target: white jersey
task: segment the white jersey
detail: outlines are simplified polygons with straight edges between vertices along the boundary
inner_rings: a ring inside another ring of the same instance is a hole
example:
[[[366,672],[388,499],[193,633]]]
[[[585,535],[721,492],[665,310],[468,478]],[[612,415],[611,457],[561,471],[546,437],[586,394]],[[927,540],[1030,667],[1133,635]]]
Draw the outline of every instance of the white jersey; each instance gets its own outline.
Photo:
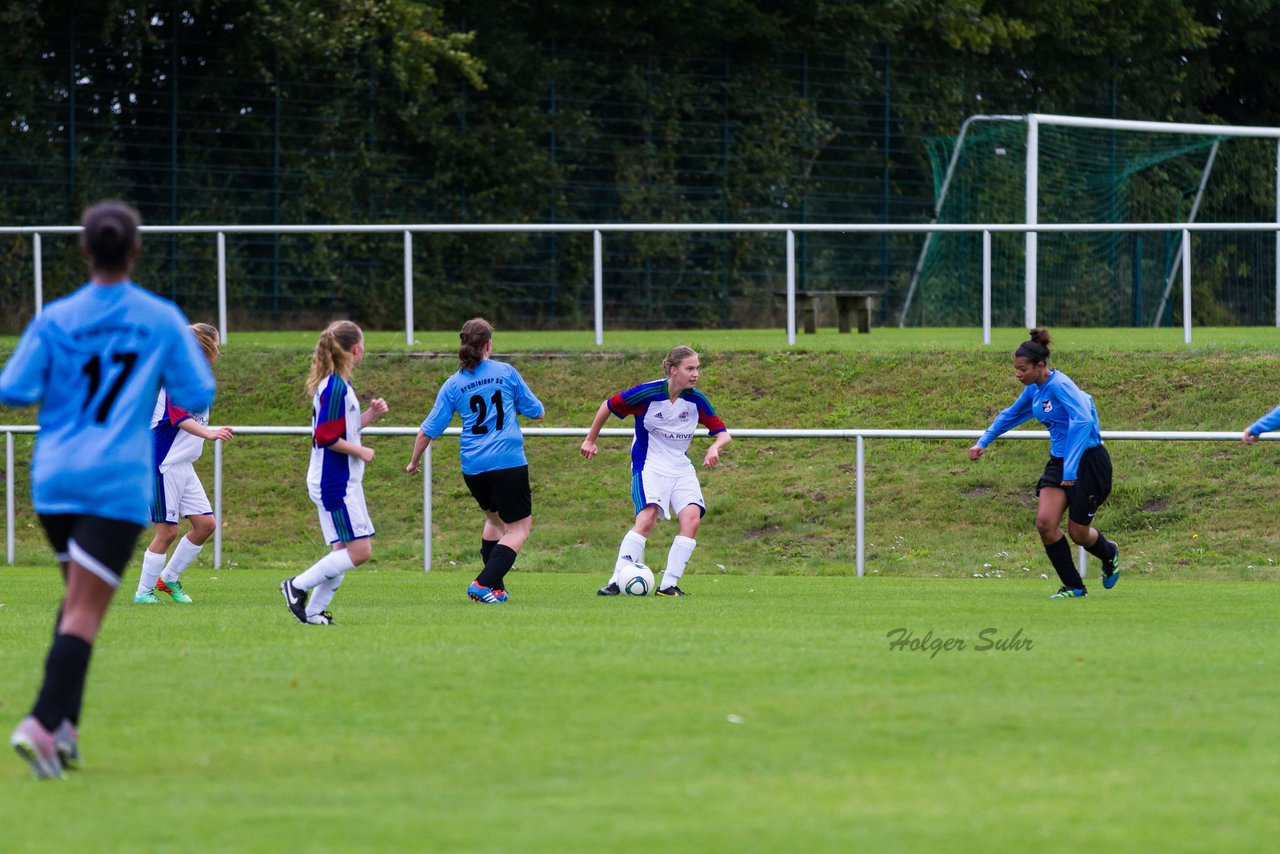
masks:
[[[168,396],[167,391],[161,388],[150,421],[154,444],[154,464],[159,470],[176,463],[193,463],[201,457],[204,443],[204,439],[178,427],[182,422],[190,419],[206,427],[209,421],[209,409],[196,413],[191,413],[175,405]]]
[[[610,397],[607,403],[609,410],[620,418],[635,416],[635,435],[632,447],[632,473],[646,472],[673,476],[694,473],[695,469],[687,454],[696,427],[701,424],[713,435],[727,430],[724,423],[715,413],[707,397],[696,389],[684,389],[673,402],[669,397],[665,379],[639,385]]]
[[[313,441],[307,480],[310,497],[324,509],[331,510],[341,507],[348,493],[348,485],[362,483],[365,463],[358,457],[332,450],[330,446],[341,439],[357,446],[361,445],[361,413],[359,401],[353,388],[337,375],[330,375],[321,385],[313,397]]]

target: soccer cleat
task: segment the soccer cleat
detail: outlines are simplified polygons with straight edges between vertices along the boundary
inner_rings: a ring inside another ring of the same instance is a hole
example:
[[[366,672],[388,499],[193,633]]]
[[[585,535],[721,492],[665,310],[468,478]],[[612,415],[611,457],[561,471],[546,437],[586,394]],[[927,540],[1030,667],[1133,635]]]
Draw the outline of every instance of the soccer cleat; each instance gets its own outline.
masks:
[[[659,596],[674,597],[684,596],[689,595],[677,586],[674,585],[669,587],[657,590],[655,595]]]
[[[303,624],[307,624],[307,617],[305,609],[306,603],[306,596],[305,591],[300,590],[292,584],[292,577],[281,582],[280,587],[288,608],[297,621]]]
[[[193,601],[190,596],[186,594],[178,578],[171,582],[167,582],[162,578],[157,580],[156,591],[167,594],[175,601],[184,604],[192,604]]]
[[[504,589],[498,588],[492,588],[494,596],[500,602],[507,602],[509,598],[508,593]]]
[[[11,735],[10,743],[19,756],[30,764],[33,774],[36,778],[57,779],[62,778],[62,766],[54,738],[34,717],[29,715],[20,722]]]
[[[330,611],[325,610],[313,615],[307,616],[306,623],[312,625],[328,625],[336,623]]]
[[[1118,544],[1113,542],[1113,553],[1111,558],[1103,563],[1103,578],[1102,580],[1104,588],[1109,589],[1113,588],[1119,579],[1120,573],[1118,567],[1119,551]]]
[[[141,593],[137,593],[133,600],[135,604],[150,604],[159,603],[162,601],[156,594],[154,588]]]
[[[79,768],[80,762],[80,756],[78,750],[78,734],[74,725],[69,720],[64,719],[59,726],[52,734],[54,743],[62,768],[66,770],[75,770]]]
[[[600,588],[597,592],[598,595],[603,596],[616,596],[621,594],[621,590],[619,586],[616,582],[611,581],[610,583]]]
[[[1086,588],[1069,588],[1063,585],[1057,593],[1051,595],[1049,598],[1054,599],[1077,598],[1084,598],[1087,594]]]
[[[472,581],[467,590],[467,595],[475,601],[487,604],[499,604],[506,601],[506,596],[504,591],[496,591],[492,588],[479,585],[476,581]],[[499,592],[503,593],[502,598],[497,597]]]

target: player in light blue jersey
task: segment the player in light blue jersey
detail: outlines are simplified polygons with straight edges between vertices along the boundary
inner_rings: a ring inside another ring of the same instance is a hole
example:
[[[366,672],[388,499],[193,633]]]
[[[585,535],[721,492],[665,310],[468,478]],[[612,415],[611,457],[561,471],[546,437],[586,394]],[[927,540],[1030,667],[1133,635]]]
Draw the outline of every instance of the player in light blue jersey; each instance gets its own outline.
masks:
[[[153,487],[153,451],[149,420],[162,384],[177,404],[190,410],[206,410],[213,400],[215,379],[185,318],[175,305],[140,288],[130,278],[141,247],[138,211],[120,202],[103,202],[84,211],[81,247],[91,271],[91,281],[69,296],[51,303],[32,321],[0,375],[0,403],[9,406],[40,404],[38,434],[31,466],[33,503],[60,565],[66,589],[39,694],[31,712],[12,733],[11,744],[39,777],[61,777],[62,768],[78,764],[78,724],[87,669],[96,635],[149,514]]]
[[[482,571],[468,587],[468,595],[476,601],[494,605],[508,600],[504,579],[530,533],[532,504],[527,461],[517,416],[537,420],[544,416],[544,407],[513,366],[491,359],[493,328],[485,319],[477,318],[465,322],[460,333],[459,370],[442,384],[432,409],[422,424],[405,472],[417,474],[422,454],[448,427],[455,413],[462,417],[460,456],[464,480],[485,516],[481,542]]]
[[[1035,523],[1047,554],[1063,585],[1051,598],[1081,598],[1088,592],[1072,557],[1070,546],[1060,529],[1062,516],[1067,512],[1069,540],[1084,547],[1102,562],[1104,587],[1111,589],[1119,578],[1118,547],[1091,526],[1094,515],[1111,491],[1112,471],[1111,459],[1100,437],[1100,423],[1092,397],[1080,390],[1073,381],[1060,371],[1047,368],[1051,338],[1045,329],[1035,329],[1014,354],[1015,378],[1026,387],[1015,403],[1000,413],[980,439],[967,452],[972,461],[980,458],[989,444],[1005,432],[1035,417],[1049,429],[1051,456],[1037,485],[1038,509]]]
[[[1280,427],[1280,405],[1258,419],[1242,433],[1242,442],[1247,445],[1254,445],[1262,433],[1273,431]]]

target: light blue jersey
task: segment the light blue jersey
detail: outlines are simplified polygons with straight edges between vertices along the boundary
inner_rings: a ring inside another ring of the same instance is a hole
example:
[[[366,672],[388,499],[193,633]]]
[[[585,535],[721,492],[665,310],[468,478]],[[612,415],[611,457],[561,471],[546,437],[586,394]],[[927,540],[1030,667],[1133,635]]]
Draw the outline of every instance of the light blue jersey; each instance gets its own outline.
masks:
[[[32,493],[35,510],[42,514],[83,514],[147,525],[154,484],[154,453],[149,421],[162,385],[176,404],[191,411],[203,411],[211,405],[214,393],[213,374],[185,317],[175,305],[129,282],[107,286],[88,284],[68,296],[49,304],[30,324],[0,374],[0,403],[13,407],[40,403],[39,430],[31,466]]]
[[[472,371],[460,370],[446,380],[439,390],[434,406],[421,426],[422,433],[435,440],[448,428],[455,412],[462,417],[460,456],[463,473],[470,475],[527,465],[522,435],[516,416],[533,419],[542,418],[545,409],[515,368],[506,363],[485,359]]]
[[[1247,430],[1254,435],[1259,435],[1263,433],[1273,431],[1280,427],[1280,405],[1254,422]]]
[[[1086,450],[1101,444],[1100,423],[1092,397],[1078,388],[1072,380],[1060,371],[1054,369],[1042,385],[1033,383],[1025,387],[1015,403],[999,414],[976,444],[985,448],[1000,435],[1034,417],[1048,428],[1050,434],[1051,456],[1063,458],[1063,481],[1073,481],[1077,479],[1079,461]]]

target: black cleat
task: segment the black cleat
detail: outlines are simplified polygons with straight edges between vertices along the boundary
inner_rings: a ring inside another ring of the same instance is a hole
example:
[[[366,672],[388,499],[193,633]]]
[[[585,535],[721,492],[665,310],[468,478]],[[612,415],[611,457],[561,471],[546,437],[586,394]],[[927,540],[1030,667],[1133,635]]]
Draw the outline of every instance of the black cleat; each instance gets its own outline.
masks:
[[[616,596],[621,594],[621,590],[617,583],[611,581],[611,582],[597,591],[597,594],[601,596]]]
[[[666,588],[660,589],[656,592],[656,596],[678,597],[681,596],[685,596],[689,595],[678,587],[674,585]]]
[[[297,621],[305,625],[309,622],[306,613],[306,595],[305,591],[300,590],[292,585],[292,578],[281,581],[280,588],[288,608]]]

